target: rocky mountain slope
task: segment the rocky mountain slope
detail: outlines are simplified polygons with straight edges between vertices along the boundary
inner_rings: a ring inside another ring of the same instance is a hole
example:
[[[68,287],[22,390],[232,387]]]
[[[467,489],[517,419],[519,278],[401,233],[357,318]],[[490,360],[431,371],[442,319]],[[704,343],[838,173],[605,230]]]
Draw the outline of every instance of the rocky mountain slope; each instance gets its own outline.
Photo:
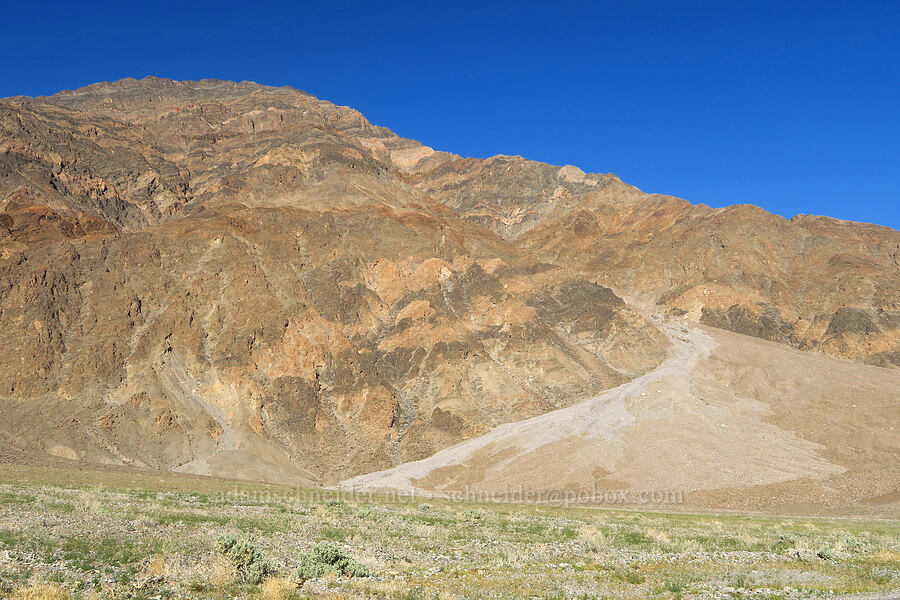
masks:
[[[0,367],[0,442],[23,450],[68,458],[276,481],[327,483],[423,458],[503,424],[562,409],[655,371],[670,355],[671,345],[654,315],[660,309],[693,321],[853,361],[894,377],[900,358],[900,232],[886,228],[815,217],[780,218],[748,205],[715,209],[664,196],[645,194],[614,177],[503,156],[480,161],[436,151],[369,123],[358,113],[295,90],[221,81],[179,82],[150,78],[104,83],[43,98],[11,98],[0,101]]]
[[[658,323],[672,343],[669,357],[655,370],[576,405],[500,426],[486,434],[440,451],[433,456],[341,482],[346,489],[376,490],[390,488],[418,494],[544,500],[582,498],[610,505],[623,500],[668,503],[673,497],[692,506],[762,510],[780,513],[819,513],[900,515],[896,491],[900,485],[896,424],[900,371],[853,363],[714,328],[696,325],[689,320],[670,316]]]
[[[663,306],[674,314],[687,314],[703,323],[796,347],[884,366],[900,366],[900,232],[884,227],[804,215],[787,220],[748,204],[715,209],[667,196],[646,194],[610,175],[588,175],[571,166],[561,168],[503,155],[485,160],[449,160],[440,166],[423,170],[417,185],[470,221],[490,229],[521,248],[533,250],[546,260],[576,270],[586,278]]]
[[[292,90],[219,82],[181,83],[149,80],[104,84],[44,99],[4,100],[0,136],[4,230],[0,239],[0,325],[8,340],[0,357],[0,430],[10,444],[70,457],[253,478],[324,481],[422,456],[508,420],[540,414],[655,368],[666,352],[664,337],[613,293],[461,219],[405,181],[401,168],[413,145],[369,124],[357,113]]]

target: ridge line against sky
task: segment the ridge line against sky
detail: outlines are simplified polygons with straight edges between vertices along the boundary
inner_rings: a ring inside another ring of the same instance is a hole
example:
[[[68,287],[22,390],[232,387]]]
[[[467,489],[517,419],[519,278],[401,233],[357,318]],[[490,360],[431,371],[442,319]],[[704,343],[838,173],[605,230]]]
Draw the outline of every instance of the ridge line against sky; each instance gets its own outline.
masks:
[[[354,107],[373,123],[438,149],[466,156],[516,155],[553,164],[572,164],[590,172],[611,172],[645,191],[667,194],[714,206],[749,202],[788,218],[798,214],[818,214],[900,228],[900,116],[895,106],[900,93],[900,3],[874,2],[714,3],[710,2],[578,3],[474,3],[416,6],[390,2],[338,2],[328,6],[273,1],[253,7],[232,1],[186,3],[156,2],[148,7],[107,2],[44,2],[39,10],[23,0],[9,0],[4,8],[12,24],[0,54],[0,96],[51,94],[96,82],[151,75],[182,80],[212,78],[296,87],[333,103]]]

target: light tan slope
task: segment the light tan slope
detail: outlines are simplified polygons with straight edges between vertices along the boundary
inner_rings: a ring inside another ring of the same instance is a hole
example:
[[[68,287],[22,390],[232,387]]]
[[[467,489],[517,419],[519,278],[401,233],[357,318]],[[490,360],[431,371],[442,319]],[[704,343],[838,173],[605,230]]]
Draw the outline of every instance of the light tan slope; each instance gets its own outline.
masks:
[[[774,343],[672,319],[660,325],[672,342],[669,358],[656,370],[577,405],[497,428],[486,435],[449,448],[429,458],[342,482],[344,488],[380,489],[391,488],[423,493],[476,492],[552,498],[552,492],[626,490],[633,492],[674,492],[692,505],[753,509],[829,511],[866,510],[860,503],[874,501],[895,491],[900,483],[900,439],[892,428],[900,409],[900,373],[793,350]]]

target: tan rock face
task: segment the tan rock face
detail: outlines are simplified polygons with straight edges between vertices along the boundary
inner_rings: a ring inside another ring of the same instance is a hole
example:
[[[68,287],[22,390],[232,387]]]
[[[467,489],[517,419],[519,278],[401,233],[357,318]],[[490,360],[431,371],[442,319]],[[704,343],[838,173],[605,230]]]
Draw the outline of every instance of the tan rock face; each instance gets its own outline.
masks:
[[[419,187],[455,210],[465,219],[483,226],[552,263],[574,269],[590,280],[715,326],[797,347],[883,366],[900,366],[900,232],[889,228],[801,215],[789,221],[746,204],[717,210],[666,196],[645,194],[610,175],[583,177],[566,166],[560,169],[514,157],[497,157],[486,160],[456,160],[419,174]]]
[[[152,80],[101,85],[45,99],[4,101],[4,155],[2,260],[0,264],[0,326],[7,343],[0,357],[0,436],[19,447],[44,451],[65,446],[67,457],[254,478],[327,481],[421,457],[502,423],[555,409],[654,368],[665,355],[665,338],[609,291],[469,223],[409,184],[398,168],[413,162],[412,144],[367,123],[354,111],[337,108],[295,91],[225,83],[176,84]],[[420,162],[439,154],[422,150]]]
[[[438,152],[368,123],[358,112],[324,102],[297,90],[218,81],[178,82],[150,78],[99,84],[45,98],[0,100],[0,443],[71,458],[268,480],[330,482],[420,458],[506,423],[570,405],[658,368],[667,355],[666,337],[611,290],[644,298],[712,325],[875,364],[900,364],[897,231],[806,216],[789,222],[752,207],[713,209],[639,191],[615,178],[508,157],[476,160]]]

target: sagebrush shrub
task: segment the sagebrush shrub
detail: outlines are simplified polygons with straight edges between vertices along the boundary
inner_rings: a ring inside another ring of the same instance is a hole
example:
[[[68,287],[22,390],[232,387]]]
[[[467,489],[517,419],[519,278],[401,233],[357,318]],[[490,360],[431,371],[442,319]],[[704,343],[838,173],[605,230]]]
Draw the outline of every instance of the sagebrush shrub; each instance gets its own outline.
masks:
[[[858,552],[864,550],[867,545],[866,540],[852,536],[847,536],[843,541],[843,546],[849,550],[854,552]]]
[[[773,545],[773,549],[777,551],[792,548],[795,546],[799,538],[795,534],[788,532],[783,532],[779,534],[777,541]]]
[[[355,559],[339,546],[330,542],[321,542],[315,546],[311,552],[303,553],[298,557],[298,565],[293,574],[295,579],[304,580],[320,577],[329,574],[333,574],[354,577],[369,577],[370,573],[367,567]]]
[[[220,536],[217,540],[217,546],[220,552],[230,559],[236,568],[240,579],[245,583],[257,584],[274,571],[274,565],[256,546],[253,536],[249,535],[240,537],[231,534]]]
[[[462,519],[469,521],[474,521],[481,520],[484,516],[482,512],[478,510],[474,509],[466,509],[462,514]]]

